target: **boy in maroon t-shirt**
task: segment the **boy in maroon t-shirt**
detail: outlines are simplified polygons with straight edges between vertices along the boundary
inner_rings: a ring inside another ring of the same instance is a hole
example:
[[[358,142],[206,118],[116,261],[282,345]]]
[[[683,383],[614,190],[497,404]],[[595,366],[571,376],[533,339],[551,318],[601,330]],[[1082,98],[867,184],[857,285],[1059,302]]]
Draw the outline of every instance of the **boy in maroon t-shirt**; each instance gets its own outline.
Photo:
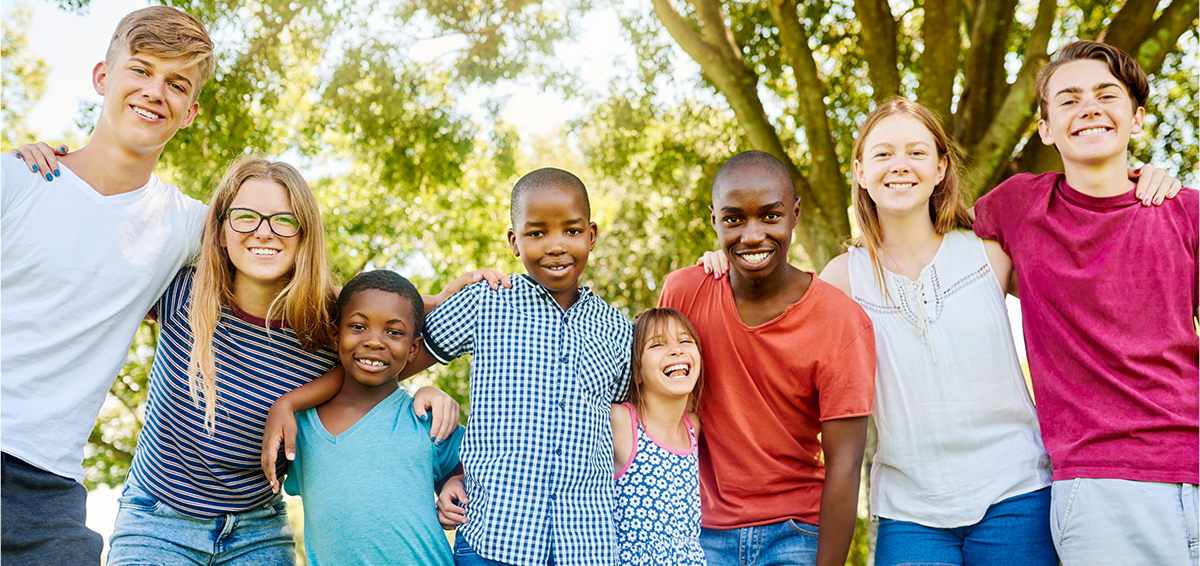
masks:
[[[1200,479],[1200,409],[1200,344],[1192,318],[1200,312],[1200,278],[1198,274],[1200,197],[1189,189],[1158,207],[1144,207],[1126,173],[1130,135],[1141,132],[1148,86],[1145,73],[1128,54],[1102,43],[1083,41],[1065,46],[1038,76],[1039,135],[1061,153],[1066,174],[1016,175],[976,202],[975,230],[979,237],[997,240],[1013,260],[1021,295],[1025,337],[1043,437],[1053,465],[1051,528],[1064,566],[1099,564],[1198,564],[1197,484]]]

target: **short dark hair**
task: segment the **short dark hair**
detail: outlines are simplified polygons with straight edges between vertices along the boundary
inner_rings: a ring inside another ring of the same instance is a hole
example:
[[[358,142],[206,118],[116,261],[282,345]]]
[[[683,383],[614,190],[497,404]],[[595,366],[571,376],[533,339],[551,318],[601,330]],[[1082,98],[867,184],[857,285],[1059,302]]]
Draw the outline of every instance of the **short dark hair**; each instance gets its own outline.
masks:
[[[576,175],[561,169],[547,167],[530,172],[517,181],[512,190],[510,201],[510,220],[512,228],[517,230],[517,219],[526,194],[535,189],[547,187],[563,188],[575,190],[581,195],[584,205],[586,219],[590,221],[590,205],[587,190],[584,184]]]
[[[1048,119],[1049,88],[1048,84],[1051,77],[1058,68],[1068,63],[1081,60],[1098,60],[1106,63],[1114,77],[1124,85],[1134,101],[1134,109],[1145,106],[1149,92],[1149,83],[1145,72],[1135,59],[1123,50],[1101,42],[1081,40],[1067,45],[1058,50],[1052,61],[1044,66],[1039,72],[1036,79],[1036,92],[1042,120]]]
[[[368,290],[377,290],[397,294],[411,303],[414,317],[413,325],[414,331],[414,336],[420,336],[423,331],[425,314],[423,300],[416,288],[409,280],[395,272],[387,270],[360,272],[352,278],[341,291],[336,302],[335,321],[340,325],[344,308],[355,294]]]
[[[776,177],[779,182],[789,187],[794,201],[796,196],[795,185],[789,170],[783,162],[774,156],[766,152],[755,150],[750,150],[735,155],[725,162],[719,170],[714,178],[710,195],[715,196],[718,186],[735,173],[744,168],[755,168]]]

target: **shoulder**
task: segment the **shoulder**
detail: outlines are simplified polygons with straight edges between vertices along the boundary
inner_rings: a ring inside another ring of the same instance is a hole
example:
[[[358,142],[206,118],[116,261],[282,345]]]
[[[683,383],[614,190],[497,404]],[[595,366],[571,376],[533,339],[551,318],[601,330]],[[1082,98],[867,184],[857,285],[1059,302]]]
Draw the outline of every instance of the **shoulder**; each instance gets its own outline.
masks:
[[[49,183],[42,177],[30,171],[24,161],[9,154],[5,153],[0,155],[0,191],[6,206],[11,202],[23,201],[36,196],[48,188]]]
[[[615,403],[611,405],[610,416],[610,420],[612,424],[614,433],[620,430],[629,430],[632,425],[632,417],[629,405],[628,403]],[[616,433],[613,437],[616,438]]]
[[[852,295],[851,291],[849,267],[851,252],[847,252],[837,256],[830,261],[821,272],[819,279],[826,282],[840,290],[848,296]]]
[[[976,207],[993,208],[1000,205],[1017,205],[1050,191],[1057,185],[1063,174],[1055,172],[1047,172],[1042,174],[1020,173],[1012,176],[1002,182],[986,194],[980,197],[975,203]]]
[[[859,304],[831,283],[820,278],[814,278],[809,290],[813,295],[812,299],[817,309],[823,315],[827,315],[837,318],[844,318],[853,325],[859,325],[864,322],[869,326],[870,320]]]
[[[710,274],[705,272],[703,266],[695,265],[672,272],[665,278],[658,306],[666,306],[679,308],[692,299],[710,291],[715,288],[719,281],[725,281],[726,279],[717,280]]]

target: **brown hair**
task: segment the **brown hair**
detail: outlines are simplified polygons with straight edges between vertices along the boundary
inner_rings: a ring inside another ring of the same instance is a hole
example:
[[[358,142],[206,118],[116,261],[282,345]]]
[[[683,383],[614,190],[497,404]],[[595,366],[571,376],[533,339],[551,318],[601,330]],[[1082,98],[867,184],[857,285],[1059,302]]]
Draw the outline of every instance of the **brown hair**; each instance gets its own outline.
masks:
[[[629,395],[629,401],[641,415],[644,411],[644,403],[642,385],[639,380],[643,353],[649,340],[664,333],[670,321],[674,320],[688,333],[695,342],[698,351],[702,356],[703,352],[697,331],[687,318],[680,312],[671,308],[660,307],[649,309],[638,314],[634,321],[632,344],[632,352],[630,361],[631,375]],[[699,409],[704,385],[704,370],[702,365],[701,370],[688,400],[686,411],[695,415]]]
[[[1042,121],[1048,119],[1049,88],[1048,84],[1051,77],[1058,68],[1070,62],[1082,60],[1096,60],[1105,62],[1113,76],[1125,87],[1133,100],[1133,110],[1145,106],[1149,91],[1148,79],[1143,69],[1129,54],[1122,50],[1104,43],[1084,40],[1071,43],[1058,50],[1052,61],[1044,66],[1039,72],[1036,79],[1036,91]]]
[[[186,12],[167,6],[152,6],[129,13],[120,21],[111,39],[106,56],[106,62],[111,66],[123,51],[131,55],[139,53],[165,58],[186,58],[189,64],[199,65],[200,74],[199,81],[191,93],[192,102],[196,100],[203,85],[215,72],[215,59],[212,42],[203,24]]]
[[[932,111],[919,103],[902,98],[893,98],[879,106],[868,116],[860,127],[854,144],[853,157],[856,162],[862,163],[865,142],[868,135],[879,122],[888,116],[901,115],[911,117],[922,123],[934,138],[938,159],[946,159],[946,169],[943,178],[935,187],[929,199],[928,210],[936,232],[941,235],[957,228],[972,229],[972,220],[959,186],[958,167],[959,159],[957,149],[948,137],[940,120]],[[857,222],[861,235],[850,242],[855,245],[868,249],[880,288],[884,290],[882,264],[879,255],[883,240],[876,206],[865,187],[856,178],[852,199]]]
[[[332,314],[335,300],[334,289],[326,257],[324,232],[316,199],[300,173],[291,165],[281,162],[270,162],[257,156],[244,156],[233,162],[215,190],[204,222],[200,256],[191,295],[189,322],[194,338],[188,366],[189,384],[193,402],[204,400],[206,428],[211,435],[215,431],[216,379],[213,336],[224,305],[233,305],[233,278],[235,269],[221,240],[224,219],[228,208],[245,182],[252,179],[278,183],[287,191],[292,209],[300,225],[298,249],[290,279],[268,308],[267,320],[284,319],[294,331],[305,349],[313,350],[333,344]]]

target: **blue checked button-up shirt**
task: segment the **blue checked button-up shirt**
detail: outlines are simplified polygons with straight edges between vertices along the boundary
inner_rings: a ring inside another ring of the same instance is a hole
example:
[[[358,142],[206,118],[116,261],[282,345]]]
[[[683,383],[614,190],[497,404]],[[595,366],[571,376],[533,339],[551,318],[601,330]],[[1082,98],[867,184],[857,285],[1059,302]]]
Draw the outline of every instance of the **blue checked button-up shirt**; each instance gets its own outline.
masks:
[[[484,281],[464,288],[427,316],[425,347],[441,364],[470,353],[470,416],[460,455],[466,471],[469,522],[458,531],[481,557],[519,566],[545,564],[552,548],[556,565],[614,565],[616,541],[612,517],[614,488],[610,403],[624,398],[628,386],[632,325],[624,316],[584,287],[577,302],[564,312],[545,289],[524,275],[513,278],[513,288],[492,291]]]

